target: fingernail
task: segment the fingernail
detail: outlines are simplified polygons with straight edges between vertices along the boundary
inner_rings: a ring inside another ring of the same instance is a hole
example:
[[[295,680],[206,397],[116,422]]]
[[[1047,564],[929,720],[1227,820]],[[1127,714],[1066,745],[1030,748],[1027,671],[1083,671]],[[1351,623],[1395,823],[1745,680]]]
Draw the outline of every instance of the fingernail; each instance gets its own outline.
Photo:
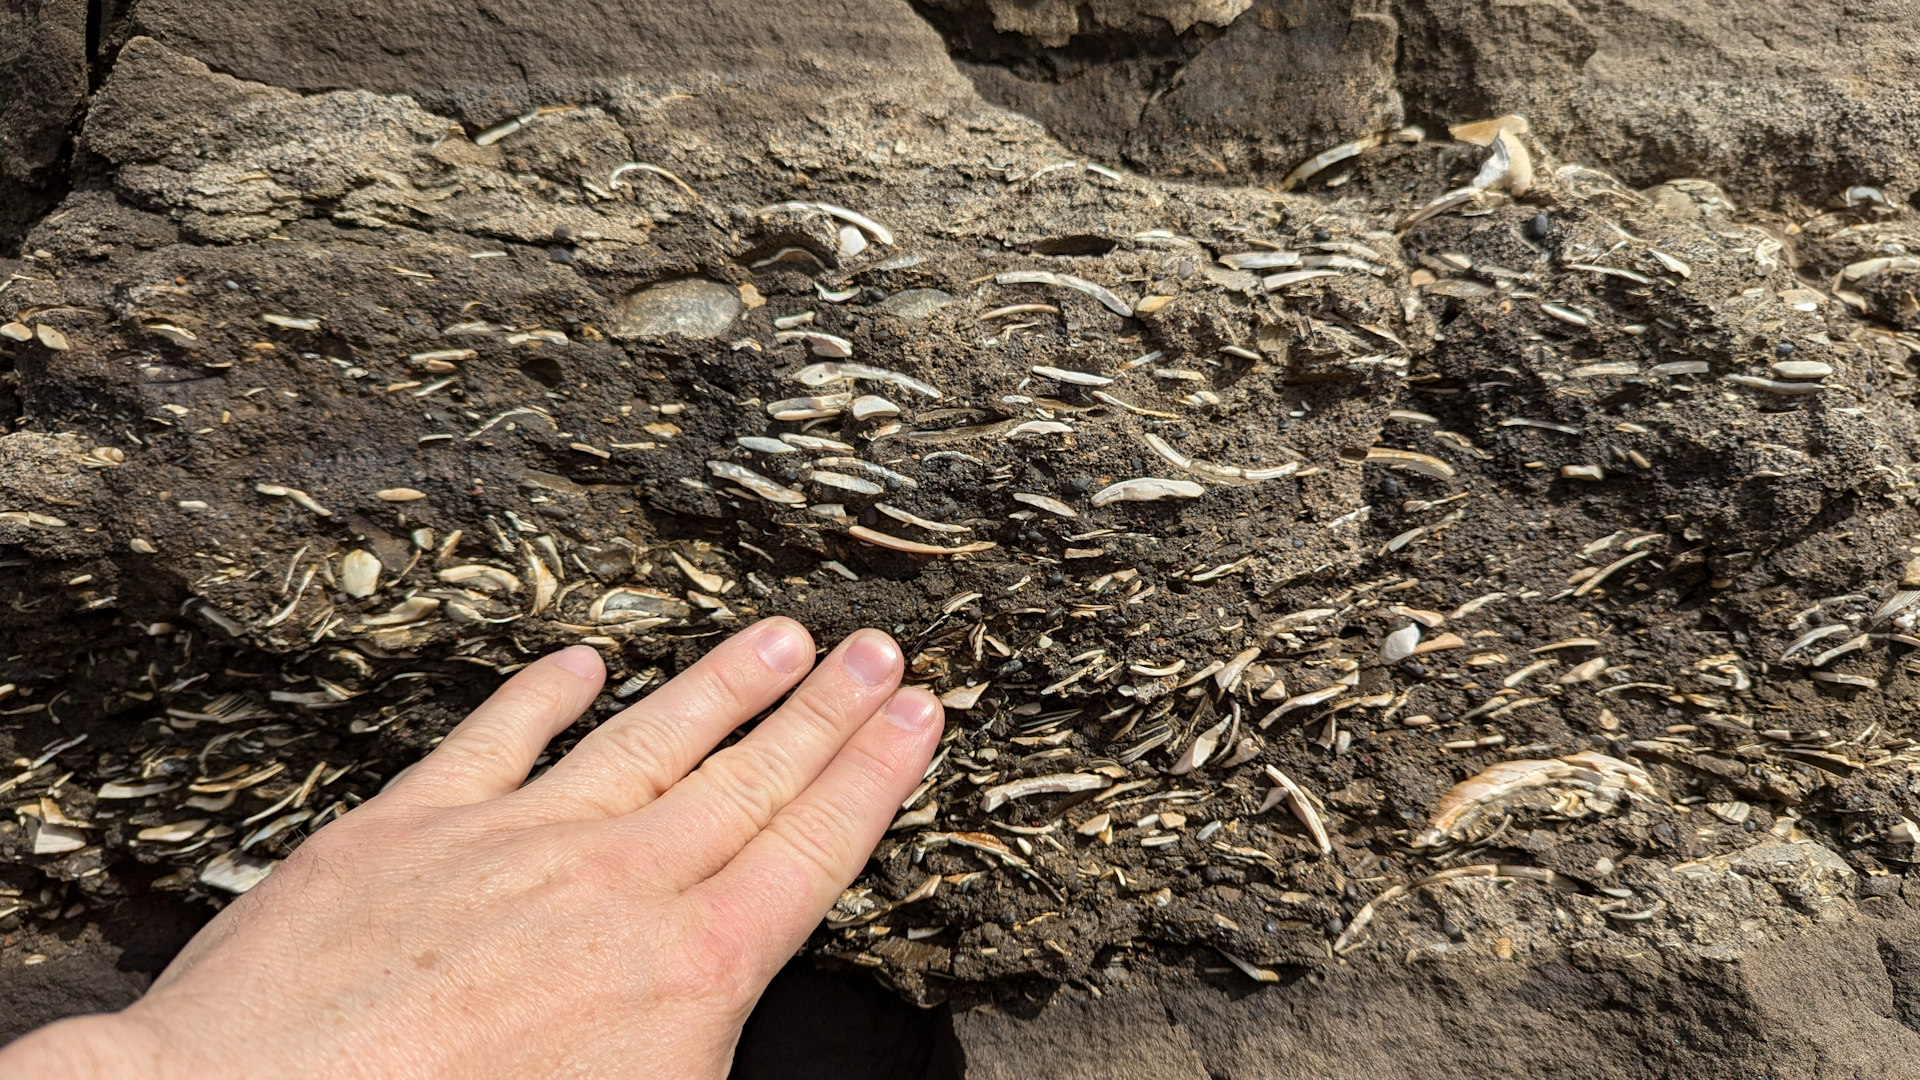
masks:
[[[844,654],[843,663],[853,679],[865,687],[877,687],[892,678],[894,666],[900,661],[898,648],[891,638],[877,631],[867,631],[857,635]]]
[[[597,651],[589,645],[575,645],[551,655],[554,663],[565,670],[583,679],[596,679],[602,676],[604,665]]]
[[[757,652],[764,663],[777,672],[790,673],[801,668],[812,656],[811,642],[794,626],[784,624],[763,631],[756,645]]]
[[[890,722],[903,729],[916,731],[926,728],[940,717],[943,711],[936,700],[926,693],[902,691],[892,698],[886,708],[886,715]]]

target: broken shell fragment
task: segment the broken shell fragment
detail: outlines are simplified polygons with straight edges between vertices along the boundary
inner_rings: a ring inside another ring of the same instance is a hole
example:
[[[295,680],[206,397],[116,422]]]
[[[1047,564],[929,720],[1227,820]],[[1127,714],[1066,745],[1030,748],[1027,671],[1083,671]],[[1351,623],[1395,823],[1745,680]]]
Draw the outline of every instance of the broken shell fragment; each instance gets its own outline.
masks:
[[[286,329],[305,331],[318,331],[322,322],[319,318],[306,318],[275,314],[262,314],[261,319],[268,324]]]
[[[276,861],[252,855],[235,849],[216,856],[203,866],[196,879],[200,884],[234,894],[244,894],[264,880],[278,863]]]
[[[516,594],[522,587],[521,579],[509,571],[485,564],[465,564],[439,570],[436,576],[442,582],[475,588],[488,592],[497,591]]]
[[[998,547],[997,543],[988,541],[978,541],[949,548],[902,539],[862,526],[855,525],[848,529],[849,535],[873,545],[907,553],[946,556],[987,551]]]
[[[1230,716],[1197,735],[1178,760],[1168,770],[1169,775],[1184,775],[1203,767],[1210,760],[1232,720]]]
[[[342,557],[339,578],[341,589],[353,598],[362,599],[372,595],[376,590],[382,566],[378,558],[364,549],[352,549]]]
[[[849,340],[834,335],[816,331],[794,330],[776,332],[775,339],[778,343],[801,342],[807,344],[814,355],[835,358],[846,358],[851,356],[853,351],[852,344]]]
[[[1057,381],[1073,385],[1096,387],[1108,386],[1115,382],[1114,378],[1093,373],[1047,366],[1035,366],[1030,369],[1034,374]]]
[[[982,810],[990,813],[1012,800],[1044,794],[1064,794],[1101,789],[1111,785],[1112,779],[1101,775],[1088,773],[1061,773],[1022,779],[986,789],[982,794]]]
[[[1624,797],[1654,795],[1651,777],[1638,765],[1592,751],[1585,751],[1565,757],[1547,760],[1520,759],[1501,762],[1455,786],[1438,802],[1427,830],[1412,840],[1414,847],[1431,847],[1457,838],[1506,799],[1522,791],[1543,786],[1577,790],[1586,800],[1589,808],[1598,813],[1609,813]]]
[[[1202,485],[1190,481],[1149,477],[1125,480],[1111,485],[1096,493],[1090,501],[1093,506],[1100,507],[1123,501],[1154,501],[1171,498],[1193,499],[1202,496],[1206,490]]]
[[[1068,288],[1092,297],[1113,312],[1123,317],[1131,317],[1133,313],[1131,306],[1116,294],[1094,282],[1071,275],[1054,273],[1049,271],[1018,271],[998,274],[994,279],[996,284],[1044,284]]]
[[[1374,446],[1365,451],[1364,461],[1384,463],[1389,467],[1438,479],[1452,479],[1456,474],[1454,468],[1445,462],[1430,455],[1384,447]]]
[[[441,601],[437,598],[414,596],[397,605],[387,612],[362,619],[362,626],[380,628],[407,625],[421,621],[440,607]]]
[[[1300,786],[1277,767],[1268,764],[1264,770],[1275,785],[1275,791],[1282,792],[1292,812],[1307,830],[1322,855],[1331,854],[1332,848],[1329,835],[1314,805]],[[1274,802],[1271,793],[1267,802]]]
[[[949,689],[938,698],[943,706],[960,711],[967,711],[971,710],[991,684],[986,682]]]
[[[856,421],[864,421],[875,418],[888,418],[898,416],[901,410],[898,405],[884,398],[872,395],[864,395],[854,399],[850,405],[849,411]]]
[[[768,404],[765,409],[773,419],[788,421],[824,418],[839,415],[852,400],[853,395],[849,393],[834,394],[781,400]]]
[[[732,462],[708,461],[707,466],[713,475],[738,484],[753,494],[770,502],[786,505],[804,505],[807,497],[799,492],[779,484],[745,467]]]
[[[1834,373],[1832,365],[1820,361],[1800,360],[1781,360],[1770,364],[1770,370],[1781,379],[1809,380],[1828,377]]]
[[[1421,629],[1418,623],[1410,623],[1388,635],[1381,645],[1380,652],[1381,661],[1386,664],[1394,664],[1411,656],[1420,642]]]
[[[25,324],[15,321],[11,321],[0,325],[0,338],[23,343],[33,339],[33,330]]]
[[[401,487],[378,490],[374,495],[379,501],[394,503],[401,503],[423,500],[428,497],[426,493],[417,489]]]
[[[1043,495],[1015,492],[1012,497],[1015,501],[1038,508],[1060,517],[1071,519],[1079,517],[1078,512],[1070,506],[1059,500]]]
[[[618,587],[610,590],[595,600],[589,609],[589,620],[595,623],[618,623],[650,618],[667,619],[683,619],[691,616],[691,607],[688,603],[668,594],[654,590],[628,587]]]
[[[891,246],[894,242],[894,236],[890,229],[871,218],[840,206],[821,202],[789,201],[765,206],[756,211],[756,216],[765,216],[775,213],[822,213],[855,226],[866,232],[879,244]]]

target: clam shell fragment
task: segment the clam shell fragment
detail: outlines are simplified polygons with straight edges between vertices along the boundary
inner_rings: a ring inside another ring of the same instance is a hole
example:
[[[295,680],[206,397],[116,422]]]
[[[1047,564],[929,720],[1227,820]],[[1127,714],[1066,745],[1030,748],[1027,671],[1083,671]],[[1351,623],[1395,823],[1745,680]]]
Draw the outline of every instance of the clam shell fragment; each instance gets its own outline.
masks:
[[[1130,479],[1113,484],[1096,493],[1090,500],[1093,506],[1100,507],[1123,501],[1154,501],[1172,498],[1193,499],[1203,495],[1206,489],[1198,483],[1184,480],[1145,477]]]

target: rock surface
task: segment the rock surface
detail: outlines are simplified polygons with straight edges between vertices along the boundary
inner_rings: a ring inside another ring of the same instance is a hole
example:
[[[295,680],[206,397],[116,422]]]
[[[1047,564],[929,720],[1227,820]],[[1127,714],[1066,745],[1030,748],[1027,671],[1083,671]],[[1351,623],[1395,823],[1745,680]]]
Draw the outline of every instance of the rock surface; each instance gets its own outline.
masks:
[[[79,39],[106,74],[69,144],[56,95],[5,116],[5,174],[61,205],[35,221],[0,293],[0,364],[0,590],[17,597],[0,630],[23,645],[0,664],[0,742],[19,760],[9,797],[95,823],[97,843],[35,856],[30,813],[0,824],[0,983],[32,956],[91,957],[61,935],[141,897],[218,901],[237,823],[316,776],[311,830],[415,760],[509,665],[575,640],[601,647],[619,683],[650,687],[749,618],[792,613],[825,639],[878,623],[909,644],[913,678],[956,702],[942,763],[811,951],[951,1009],[970,1076],[1382,1074],[1411,1058],[1484,1076],[1540,1053],[1560,1071],[1733,1076],[1773,1057],[1833,1076],[1910,1042],[1915,987],[1901,908],[1915,785],[1910,593],[1914,432],[1913,115],[1826,94],[1844,71],[1878,77],[1904,56],[1873,9],[1815,5],[1804,19],[1858,46],[1852,66],[1789,34],[1780,71],[1715,9],[1444,4],[1387,13],[1324,1],[930,9],[947,41],[900,3],[719,4],[701,20],[661,5],[233,5],[143,0]],[[1578,780],[1507,791],[1455,831],[1429,823],[1451,788],[1493,766],[1572,761],[1583,751],[1640,771],[1630,795]],[[204,837],[164,846],[134,835],[180,815],[185,783],[266,768]],[[1524,111],[1531,186],[1438,123]],[[1430,128],[1338,161],[1291,193],[1261,186],[1332,143],[1409,121]],[[1650,26],[1674,75],[1639,99],[1618,91]],[[1104,503],[1097,491],[1146,476],[1196,498]],[[1751,155],[1777,121],[1808,143],[1790,159]],[[1761,79],[1801,111],[1750,111]],[[252,846],[263,867],[298,841],[292,830]],[[1268,798],[1273,769],[1304,789],[1293,805]],[[153,795],[103,798],[102,786],[159,780]],[[893,405],[852,418],[840,400],[860,393]],[[1819,1001],[1814,1018],[1786,1012],[1795,987]],[[1565,104],[1601,93],[1613,121]],[[556,751],[617,705],[610,695]]]

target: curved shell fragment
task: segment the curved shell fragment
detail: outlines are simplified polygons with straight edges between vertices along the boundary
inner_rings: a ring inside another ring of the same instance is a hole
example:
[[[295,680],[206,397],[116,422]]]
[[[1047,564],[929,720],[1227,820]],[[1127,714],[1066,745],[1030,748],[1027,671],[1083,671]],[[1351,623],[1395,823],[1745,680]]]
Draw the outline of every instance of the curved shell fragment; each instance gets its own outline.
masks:
[[[1041,365],[1030,368],[1034,374],[1060,382],[1075,385],[1094,387],[1102,387],[1114,384],[1115,378],[1094,373]]]
[[[768,404],[765,409],[773,419],[788,421],[824,418],[839,415],[851,401],[853,396],[850,392],[780,400]]]
[[[629,587],[618,587],[607,591],[595,600],[589,609],[589,619],[595,623],[615,623],[647,618],[684,619],[691,615],[691,606],[686,602],[666,593],[655,590]]]
[[[523,587],[520,578],[507,570],[484,564],[466,564],[446,568],[437,572],[436,577],[442,582],[477,588],[483,591],[497,591],[516,594]]]
[[[1077,511],[1067,504],[1057,499],[1043,495],[1015,492],[1012,497],[1016,501],[1034,507],[1063,518],[1073,519],[1079,516]]]
[[[1638,765],[1589,750],[1566,757],[1542,760],[1520,759],[1501,762],[1453,787],[1437,804],[1428,829],[1413,840],[1414,847],[1430,847],[1456,838],[1507,799],[1520,792],[1539,787],[1566,788],[1584,794],[1592,810],[1608,813],[1625,797],[1654,795],[1655,789],[1648,773]]]
[[[782,212],[805,213],[821,213],[856,226],[870,235],[879,244],[891,246],[894,242],[894,234],[887,227],[864,215],[840,206],[821,202],[790,201],[767,205],[756,211],[756,217]]]
[[[405,600],[387,612],[363,619],[361,625],[367,627],[391,627],[411,624],[422,620],[442,606],[440,599],[422,596],[415,596]]]
[[[750,469],[735,463],[709,460],[707,465],[711,473],[720,478],[734,482],[753,494],[770,502],[786,505],[803,505],[806,501],[806,495],[775,482]]]
[[[953,547],[944,547],[916,542],[896,537],[862,526],[855,525],[848,529],[849,535],[873,545],[905,553],[946,556],[987,551],[998,547],[996,543],[988,541],[977,541]]]
[[[1094,282],[1076,276],[1045,271],[1017,271],[999,274],[995,278],[995,283],[1000,285],[1021,284],[1038,284],[1058,286],[1080,292],[1095,299],[1111,311],[1123,317],[1131,317],[1133,313],[1132,306],[1110,290]]]
[[[778,331],[774,337],[777,343],[801,342],[806,344],[815,355],[834,358],[846,358],[851,356],[853,351],[852,343],[847,339],[835,335],[817,331],[801,330]]]
[[[1201,485],[1191,481],[1172,479],[1145,477],[1117,482],[1096,493],[1090,501],[1093,506],[1102,507],[1116,502],[1131,501],[1156,501],[1169,498],[1191,499],[1200,497],[1207,490]]]
[[[1063,794],[1102,789],[1110,785],[1112,780],[1102,775],[1089,773],[1060,773],[1017,780],[986,789],[982,794],[982,811],[990,813],[1012,800],[1047,794]]]

